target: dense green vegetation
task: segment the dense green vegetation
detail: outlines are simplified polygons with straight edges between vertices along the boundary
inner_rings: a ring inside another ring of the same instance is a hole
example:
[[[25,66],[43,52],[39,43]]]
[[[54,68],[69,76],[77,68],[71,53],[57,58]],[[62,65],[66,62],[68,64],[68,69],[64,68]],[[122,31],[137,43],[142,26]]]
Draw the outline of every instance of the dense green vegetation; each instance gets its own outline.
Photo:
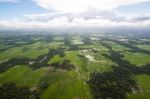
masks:
[[[0,99],[39,99],[39,93],[36,91],[30,91],[28,87],[17,87],[15,84],[11,83],[6,83],[0,86]]]
[[[92,73],[89,81],[88,82],[90,86],[92,94],[93,94],[94,98],[95,99],[99,99],[101,97],[102,99],[106,99],[110,97],[113,99],[126,99],[126,98],[127,93],[134,91],[133,90],[137,91],[138,89],[138,88],[135,81],[132,76],[132,73],[127,69],[126,68],[114,67],[114,68],[113,72],[96,73]]]
[[[83,34],[63,34],[65,35],[57,34],[58,35],[53,34],[39,35],[35,34],[29,35],[4,35],[0,37],[0,98],[5,99],[10,99],[11,95],[13,99],[77,99],[104,99],[108,98],[113,99],[147,99],[150,97],[149,93],[150,85],[150,46],[150,41],[148,37],[139,36],[119,35],[107,34],[103,35],[97,34],[88,34],[87,36]]]

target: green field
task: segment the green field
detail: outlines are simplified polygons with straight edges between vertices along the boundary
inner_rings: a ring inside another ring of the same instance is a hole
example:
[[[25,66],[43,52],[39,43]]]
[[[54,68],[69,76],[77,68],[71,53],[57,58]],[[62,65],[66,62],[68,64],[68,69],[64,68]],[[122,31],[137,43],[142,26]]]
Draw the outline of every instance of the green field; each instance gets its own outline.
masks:
[[[146,67],[150,62],[150,55],[149,53],[150,49],[149,45],[140,45],[136,46],[125,42],[118,43],[119,40],[115,41],[117,39],[106,39],[106,40],[102,37],[97,37],[90,35],[91,37],[80,35],[69,35],[68,37],[64,36],[54,35],[47,36],[43,35],[38,36],[33,34],[33,37],[26,38],[26,37],[22,40],[17,36],[10,38],[4,37],[6,36],[0,38],[0,69],[2,70],[0,73],[0,84],[9,83],[9,82],[14,83],[18,86],[28,86],[32,90],[40,90],[40,86],[44,83],[47,87],[41,91],[40,96],[41,99],[94,99],[89,85],[87,82],[90,78],[90,74],[94,72],[104,73],[107,72],[111,73],[114,72],[114,67],[126,68],[136,79],[137,86],[139,86],[139,92],[137,91],[136,93],[132,92],[126,93],[128,99],[149,99],[150,95],[150,75],[144,71]],[[132,68],[133,64],[141,72],[139,73],[134,72]],[[129,66],[125,67],[126,63],[127,61]],[[14,59],[18,59],[18,61],[14,61]],[[68,63],[64,63],[67,59]],[[9,40],[13,40],[10,43]],[[134,48],[137,47],[137,50]],[[145,41],[145,37],[143,40]],[[22,59],[27,58],[24,60]]]
[[[139,85],[141,89],[140,88],[140,93],[136,94],[131,94],[129,95],[129,99],[149,99],[150,95],[149,93],[150,91],[150,79],[149,81],[150,77],[149,75],[140,75],[136,77],[137,81],[137,82]]]
[[[141,66],[146,64],[149,63],[150,59],[150,56],[142,53],[137,53],[125,52],[124,55],[125,55],[124,59],[132,63],[133,64],[138,65],[136,66]]]

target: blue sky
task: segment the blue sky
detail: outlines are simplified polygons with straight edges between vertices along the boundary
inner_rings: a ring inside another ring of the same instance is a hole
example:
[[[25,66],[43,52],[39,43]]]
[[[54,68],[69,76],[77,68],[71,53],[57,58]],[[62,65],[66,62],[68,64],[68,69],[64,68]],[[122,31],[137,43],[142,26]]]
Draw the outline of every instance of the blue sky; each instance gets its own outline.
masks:
[[[143,2],[129,5],[121,6],[116,9],[117,11],[128,14],[136,13],[139,14],[145,14],[143,13],[147,14],[145,13],[150,13],[150,0],[149,2],[147,1],[148,2]]]
[[[51,12],[48,10],[38,6],[31,0],[22,0],[16,3],[10,2],[0,2],[0,14],[1,12],[0,17],[0,19],[6,19],[19,18],[23,18],[23,15],[28,14],[35,14],[33,13],[37,14]]]
[[[150,0],[97,0],[0,0],[0,24],[1,28],[0,29],[21,28],[43,28],[45,29],[49,27],[57,28],[61,28],[63,27],[67,28],[74,27],[82,27],[86,28],[93,27],[118,27],[122,26],[138,28],[141,27],[149,27],[150,23]]]

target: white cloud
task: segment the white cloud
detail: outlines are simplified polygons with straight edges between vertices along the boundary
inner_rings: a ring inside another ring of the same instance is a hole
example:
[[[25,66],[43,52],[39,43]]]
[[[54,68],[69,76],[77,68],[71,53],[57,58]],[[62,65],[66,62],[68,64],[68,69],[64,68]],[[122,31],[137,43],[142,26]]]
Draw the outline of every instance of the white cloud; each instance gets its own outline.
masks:
[[[79,12],[83,12],[88,10],[89,9],[93,8],[101,10],[105,10],[112,9],[118,7],[122,5],[125,5],[137,3],[145,1],[149,1],[147,0],[32,0],[35,1],[37,4],[38,5],[46,9],[51,9],[49,10],[53,9],[65,12],[72,12],[70,13]]]
[[[108,19],[101,19],[103,18],[95,19],[88,19],[88,20],[86,19],[77,17],[72,19],[71,22],[66,16],[62,16],[62,17],[53,18],[53,19],[46,21],[48,22],[38,21],[31,21],[15,20],[9,21],[5,20],[1,20],[0,23],[1,30],[2,29],[36,29],[34,30],[39,29],[44,29],[59,28],[57,29],[62,28],[75,28],[73,27],[78,28],[91,28],[100,27],[98,28],[105,27],[121,27],[119,26],[126,27],[132,27],[136,28],[149,27],[150,25],[150,20],[144,21],[138,21],[134,22],[130,21],[119,21],[121,22],[116,21],[112,21]]]
[[[24,15],[25,18],[21,20],[10,20],[12,21],[4,20],[0,20],[0,29],[46,29],[59,28],[57,29],[75,28],[75,30],[81,28],[87,29],[91,28],[95,28],[122,27],[132,27],[136,29],[150,26],[150,15],[142,15],[144,16],[138,15],[125,15],[114,10],[114,8],[119,7],[117,6],[132,4],[142,2],[147,0],[34,0],[38,5],[46,9],[52,10],[52,9],[57,10],[59,11],[56,11],[49,13],[38,14]],[[5,0],[7,1],[18,1],[16,0]],[[0,0],[0,2],[5,1],[4,0]]]
[[[38,14],[34,14],[24,15],[25,18],[29,21],[34,21],[32,20],[37,21],[44,21],[42,22],[46,21],[45,22],[49,20],[51,20],[55,18],[63,17],[64,16],[68,18],[75,17],[73,14],[69,13],[55,12],[51,12],[53,13],[48,13]]]
[[[78,18],[82,18],[86,20],[93,19],[107,19],[113,21],[124,21],[126,20],[125,15],[121,15],[121,14],[113,10],[102,10],[98,11],[100,10],[91,9],[91,10],[81,13],[77,14],[70,13],[66,12],[68,13],[62,12],[54,12],[50,13],[38,14],[25,15],[23,16],[27,19],[25,20],[32,21],[41,21],[46,22],[55,18],[63,17],[67,17],[68,19],[68,20],[72,21],[74,19]]]

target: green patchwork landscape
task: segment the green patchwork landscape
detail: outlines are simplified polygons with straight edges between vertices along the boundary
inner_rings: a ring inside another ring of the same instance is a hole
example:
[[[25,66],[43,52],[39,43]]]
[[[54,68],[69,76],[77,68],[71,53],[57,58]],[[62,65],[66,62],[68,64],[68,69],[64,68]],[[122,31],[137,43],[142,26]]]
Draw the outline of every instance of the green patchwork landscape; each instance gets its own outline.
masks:
[[[127,36],[115,35],[109,34],[99,35],[98,33],[85,35],[81,34],[64,34],[66,35],[58,34],[43,34],[5,35],[1,35],[0,38],[0,98],[5,97],[7,99],[11,96],[15,96],[17,97],[12,99],[149,99],[150,95],[150,37],[139,36],[135,36],[125,35]]]

